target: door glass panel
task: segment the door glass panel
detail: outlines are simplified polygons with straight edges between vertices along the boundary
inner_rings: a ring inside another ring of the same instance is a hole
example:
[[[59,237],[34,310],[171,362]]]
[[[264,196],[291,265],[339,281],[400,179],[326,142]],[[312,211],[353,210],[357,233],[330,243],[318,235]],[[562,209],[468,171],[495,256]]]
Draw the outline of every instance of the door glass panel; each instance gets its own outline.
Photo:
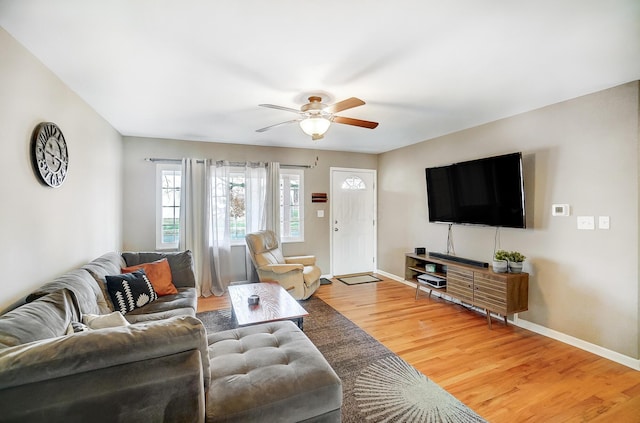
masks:
[[[366,186],[365,182],[359,177],[354,175],[344,178],[346,179],[342,182],[341,189],[344,190],[365,190]]]

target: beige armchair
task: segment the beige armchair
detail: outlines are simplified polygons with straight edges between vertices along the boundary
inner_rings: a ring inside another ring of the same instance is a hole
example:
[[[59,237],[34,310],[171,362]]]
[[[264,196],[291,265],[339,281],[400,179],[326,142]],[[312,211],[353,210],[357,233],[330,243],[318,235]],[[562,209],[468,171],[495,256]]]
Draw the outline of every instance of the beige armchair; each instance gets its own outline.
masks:
[[[306,256],[284,257],[279,247],[278,239],[273,231],[266,230],[247,234],[245,238],[253,262],[261,282],[276,281],[282,286],[297,300],[309,298],[320,286],[321,271],[315,264],[315,256]]]

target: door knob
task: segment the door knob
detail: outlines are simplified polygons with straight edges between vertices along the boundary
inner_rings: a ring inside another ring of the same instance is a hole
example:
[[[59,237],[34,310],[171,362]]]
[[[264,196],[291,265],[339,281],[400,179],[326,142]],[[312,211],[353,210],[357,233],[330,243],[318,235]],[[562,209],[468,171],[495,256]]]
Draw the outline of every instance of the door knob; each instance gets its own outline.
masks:
[[[334,228],[334,231],[338,231],[338,228]]]

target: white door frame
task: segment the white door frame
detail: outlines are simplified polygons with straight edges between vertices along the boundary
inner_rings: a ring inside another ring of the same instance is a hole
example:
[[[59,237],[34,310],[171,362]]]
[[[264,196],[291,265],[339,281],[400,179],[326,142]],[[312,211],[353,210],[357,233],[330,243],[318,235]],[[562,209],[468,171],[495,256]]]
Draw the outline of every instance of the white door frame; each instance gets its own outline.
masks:
[[[336,167],[330,167],[330,198],[332,202],[335,197],[333,192],[334,188],[334,171],[353,172],[369,173],[373,175],[374,186],[373,191],[373,216],[374,220],[373,231],[373,251],[374,261],[373,272],[377,271],[377,170],[373,169],[352,168]],[[334,227],[333,206],[333,201],[331,204],[329,215],[330,214],[329,236],[330,240],[330,260],[331,276],[334,276],[334,259],[333,236]]]

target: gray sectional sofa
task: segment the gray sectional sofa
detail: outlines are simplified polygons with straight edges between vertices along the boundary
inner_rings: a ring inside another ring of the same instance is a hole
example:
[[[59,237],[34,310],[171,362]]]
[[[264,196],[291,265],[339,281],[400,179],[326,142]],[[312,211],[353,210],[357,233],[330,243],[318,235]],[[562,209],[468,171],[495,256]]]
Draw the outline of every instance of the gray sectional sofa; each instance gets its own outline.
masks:
[[[191,252],[176,253],[108,253],[43,285],[28,297],[26,303],[0,317],[0,421],[56,422],[104,422],[339,421],[342,398],[341,381],[321,354],[298,327],[290,321],[277,322],[208,334],[201,321],[196,318],[197,301]],[[162,296],[125,314],[114,312],[114,304],[107,289],[106,276],[121,274],[121,268],[155,261],[162,258],[167,258],[177,293]],[[108,327],[89,329],[85,323],[94,323],[104,319]]]

